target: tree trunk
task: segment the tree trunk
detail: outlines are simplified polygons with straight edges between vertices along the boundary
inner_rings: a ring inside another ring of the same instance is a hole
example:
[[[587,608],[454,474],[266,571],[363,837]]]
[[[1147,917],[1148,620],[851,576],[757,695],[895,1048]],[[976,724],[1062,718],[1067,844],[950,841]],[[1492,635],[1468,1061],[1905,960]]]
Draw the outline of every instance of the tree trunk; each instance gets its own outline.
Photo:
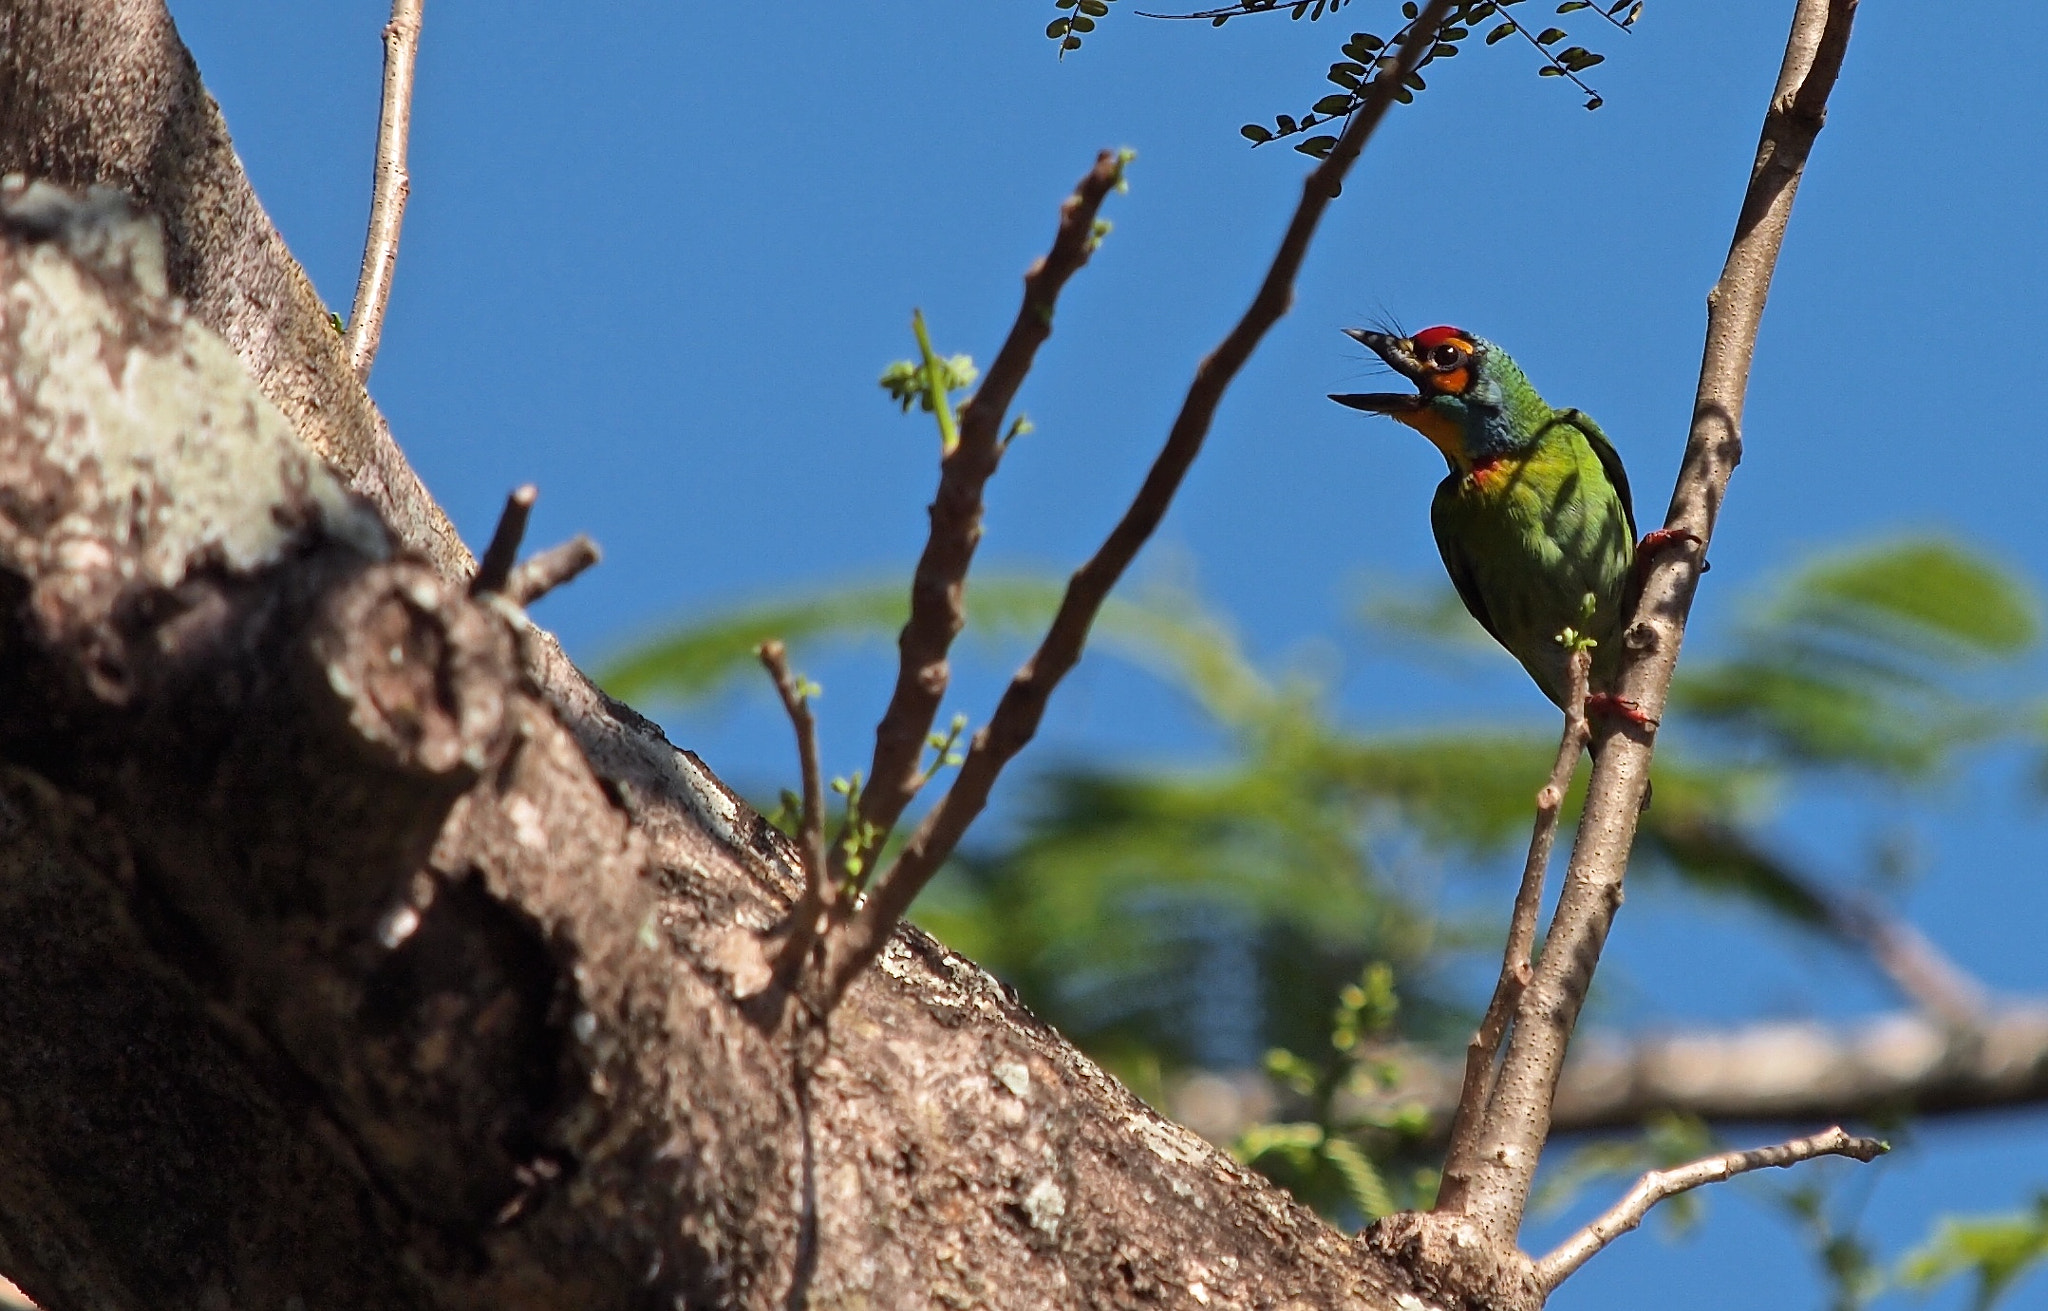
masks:
[[[22,0],[0,14],[0,170],[120,187],[162,222],[163,241],[105,192],[81,203],[44,188],[6,191],[0,260],[0,1267],[50,1311],[248,1307],[1069,1306],[1426,1307],[1407,1275],[1136,1099],[1031,1016],[986,972],[905,929],[821,1033],[748,1011],[730,980],[796,886],[787,844],[650,724],[594,692],[514,606],[467,596],[469,561],[353,378],[319,303],[249,190],[212,103],[157,0]]]

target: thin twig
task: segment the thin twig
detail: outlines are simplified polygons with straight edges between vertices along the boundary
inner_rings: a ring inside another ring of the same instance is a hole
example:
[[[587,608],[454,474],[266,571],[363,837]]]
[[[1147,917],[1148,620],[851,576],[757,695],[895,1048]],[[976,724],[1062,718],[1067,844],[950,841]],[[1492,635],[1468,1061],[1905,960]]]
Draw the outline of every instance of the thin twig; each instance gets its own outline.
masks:
[[[1717,853],[1760,871],[1805,903],[1801,910],[1815,918],[1819,927],[1847,948],[1862,952],[1903,997],[1953,1030],[1966,1031],[1981,1027],[1992,1014],[1992,995],[1984,983],[1939,948],[1916,927],[1868,896],[1840,889],[1827,880],[1791,864],[1724,821],[1704,815],[1684,814],[1659,817],[1652,811],[1652,831],[1665,852],[1681,860],[1696,852]]]
[[[601,560],[601,555],[595,543],[586,536],[580,534],[570,540],[535,555],[512,571],[503,590],[505,596],[520,607],[529,607],[547,593],[565,584]]]
[[[983,493],[1003,454],[1001,423],[1032,365],[1037,349],[1050,336],[1056,300],[1067,280],[1087,262],[1097,242],[1096,217],[1105,196],[1120,182],[1126,155],[1104,150],[1061,208],[1055,239],[1047,254],[1033,263],[1024,276],[1024,296],[1014,323],[979,388],[958,412],[958,443],[942,458],[940,483],[930,510],[930,531],[913,578],[910,615],[899,637],[899,674],[892,697],[876,729],[876,745],[857,819],[870,826],[878,848],[918,791],[921,758],[949,680],[948,651],[964,624],[964,583],[982,532]],[[846,853],[836,847],[831,854],[835,881],[846,874]]]
[[[384,29],[385,61],[382,102],[374,170],[373,197],[364,257],[346,333],[346,344],[352,368],[359,379],[367,379],[381,340],[382,326],[391,289],[409,184],[406,161],[416,56],[425,0],[393,0],[391,19]]]
[[[1615,1206],[1575,1234],[1535,1264],[1535,1281],[1547,1295],[1614,1239],[1636,1228],[1655,1204],[1689,1190],[1763,1168],[1787,1167],[1830,1154],[1868,1162],[1889,1151],[1889,1144],[1879,1139],[1853,1137],[1837,1126],[1815,1135],[1772,1146],[1720,1154],[1667,1170],[1649,1171]]]
[[[1125,514],[1095,553],[1072,577],[1056,614],[1036,652],[1016,674],[987,725],[976,733],[954,784],[925,817],[861,908],[829,941],[826,1004],[831,1005],[880,952],[897,922],[979,815],[1002,768],[1034,736],[1052,691],[1079,657],[1095,615],[1111,590],[1163,517],[1183,477],[1200,450],[1226,389],[1269,329],[1289,308],[1296,276],[1325,209],[1393,99],[1393,90],[1422,54],[1454,0],[1432,0],[1411,36],[1400,47],[1393,66],[1376,78],[1375,94],[1324,161],[1310,173],[1289,227],[1248,310],[1212,354],[1202,361],[1161,451]]]
[[[1972,975],[1943,952],[1914,925],[1863,900],[1837,898],[1829,902],[1830,924],[1839,935],[1864,947],[1875,964],[1909,1000],[1953,1030],[1967,1032],[1981,1029],[1993,1008],[1988,990]]]
[[[801,777],[801,795],[798,842],[805,878],[804,892],[792,912],[789,931],[774,967],[774,977],[786,979],[791,971],[807,959],[816,942],[823,918],[831,909],[836,888],[827,861],[824,833],[824,799],[815,722],[804,690],[788,666],[784,643],[773,639],[759,646],[758,656],[772,678],[796,735]]]
[[[1565,796],[1590,733],[1585,711],[1591,658],[1587,650],[1575,650],[1567,663],[1568,691],[1562,734],[1551,773],[1536,798],[1537,816],[1513,909],[1500,977],[1481,1022],[1468,1046],[1462,1085],[1449,1136],[1438,1209],[1454,1209],[1471,1174],[1471,1159],[1493,1085],[1494,1062],[1514,1009],[1530,979],[1536,932],[1545,879]]]
[[[469,587],[470,596],[478,596],[504,590],[516,560],[538,492],[534,484],[524,484],[509,494],[496,528]]]
[[[1740,420],[1758,326],[1798,183],[1845,53],[1858,0],[1799,0],[1779,79],[1762,130],[1758,153],[1723,274],[1710,295],[1706,346],[1690,437],[1665,527],[1692,534],[1698,549],[1658,554],[1623,633],[1624,661],[1619,693],[1653,722],[1662,714],[1705,550],[1740,451]],[[1517,1008],[1474,1160],[1474,1173],[1457,1202],[1488,1246],[1511,1251],[1550,1124],[1550,1106],[1570,1038],[1622,895],[1623,879],[1647,782],[1653,739],[1646,729],[1610,733],[1596,746],[1594,766],[1570,864],[1541,958]]]

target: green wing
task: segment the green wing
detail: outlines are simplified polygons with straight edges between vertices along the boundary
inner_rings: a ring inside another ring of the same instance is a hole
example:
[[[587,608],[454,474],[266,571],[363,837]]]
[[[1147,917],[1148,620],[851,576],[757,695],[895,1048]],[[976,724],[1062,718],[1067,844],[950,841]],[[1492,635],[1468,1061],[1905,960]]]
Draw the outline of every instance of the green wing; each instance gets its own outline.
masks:
[[[1489,614],[1459,535],[1447,521],[1452,511],[1458,474],[1454,472],[1439,485],[1431,504],[1431,527],[1444,565],[1457,593],[1470,614],[1503,647],[1509,646]]]
[[[1556,421],[1568,423],[1575,427],[1586,437],[1611,485],[1615,488],[1620,500],[1628,526],[1631,544],[1635,541],[1637,534],[1631,491],[1624,466],[1617,452],[1603,430],[1587,415],[1576,409],[1565,409],[1557,412]]]

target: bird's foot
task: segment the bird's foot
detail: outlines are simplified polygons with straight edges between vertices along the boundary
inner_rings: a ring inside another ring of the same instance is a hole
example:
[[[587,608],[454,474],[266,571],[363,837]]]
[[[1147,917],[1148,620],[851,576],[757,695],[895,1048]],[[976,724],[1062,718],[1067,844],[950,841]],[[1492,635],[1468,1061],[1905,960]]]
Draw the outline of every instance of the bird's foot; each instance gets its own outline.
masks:
[[[1680,528],[1658,528],[1645,535],[1637,545],[1638,556],[1652,555],[1671,546],[1683,543],[1698,545],[1702,539],[1689,530]]]
[[[1658,528],[1645,535],[1637,545],[1633,562],[1633,589],[1639,591],[1647,576],[1656,556],[1662,552],[1676,546],[1689,544],[1696,547],[1702,544],[1698,535],[1686,529]],[[1702,559],[1702,572],[1708,567]]]
[[[1587,696],[1585,706],[1588,718],[1598,715],[1624,720],[1638,727],[1655,729],[1660,721],[1646,713],[1633,702],[1614,694],[1606,693],[1592,693]]]

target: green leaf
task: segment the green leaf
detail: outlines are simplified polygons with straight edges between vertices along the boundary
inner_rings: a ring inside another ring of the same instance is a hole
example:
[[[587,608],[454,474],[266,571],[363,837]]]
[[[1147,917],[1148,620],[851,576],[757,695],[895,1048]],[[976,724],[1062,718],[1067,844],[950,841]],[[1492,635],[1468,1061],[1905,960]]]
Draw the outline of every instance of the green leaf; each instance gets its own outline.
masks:
[[[1066,36],[1070,19],[1063,17],[1050,22],[1046,29],[1046,35],[1050,38],[1057,38]]]
[[[1274,133],[1260,124],[1245,124],[1240,129],[1240,133],[1254,144],[1263,144],[1274,139]]]
[[[1070,20],[1072,31],[1083,33],[1092,32],[1096,25],[1093,19],[1083,14],[1078,14]]]
[[[1339,93],[1325,96],[1316,101],[1313,107],[1316,113],[1331,116],[1343,115],[1349,112],[1354,102],[1350,95]]]
[[[1994,1306],[2019,1280],[2048,1257],[2048,1194],[2037,1195],[2030,1210],[2017,1213],[1943,1219],[1928,1242],[1906,1256],[1899,1267],[1901,1282],[1924,1293],[1967,1275],[1974,1283],[1972,1306],[1982,1311]]]
[[[1937,657],[2014,657],[2033,648],[2041,636],[2040,606],[2028,587],[2000,564],[1939,538],[1883,545],[1826,560],[1799,573],[1773,612],[1779,622],[1794,620],[1810,606],[1826,624],[1889,640],[1924,644]]]
[[[1319,135],[1307,139],[1297,144],[1294,148],[1297,152],[1317,158],[1325,158],[1337,144],[1337,137],[1329,135]]]
[[[1562,29],[1553,27],[1545,30],[1537,36],[1536,40],[1540,45],[1547,46],[1566,37],[1567,33]]]
[[[1565,0],[1565,3],[1559,4],[1556,9],[1557,14],[1564,14],[1574,12],[1592,7],[1591,0]]]
[[[1550,65],[1544,65],[1538,69],[1539,76],[1550,77],[1564,76],[1564,70],[1560,68]]]
[[[830,588],[785,600],[751,604],[698,617],[667,632],[636,642],[598,665],[598,682],[611,694],[625,700],[687,706],[702,703],[760,675],[754,649],[772,637],[794,646],[833,642],[887,642],[908,618],[908,588],[895,582]],[[1001,576],[977,580],[966,593],[969,629],[999,636],[1035,635],[1056,606],[1061,588],[1054,580]]]
[[[1518,28],[1514,21],[1510,20],[1500,24],[1487,34],[1485,40],[1488,45],[1495,44],[1513,34]]]
[[[1366,1220],[1373,1221],[1393,1213],[1398,1208],[1383,1176],[1356,1144],[1342,1138],[1325,1137],[1321,1144],[1323,1156],[1338,1170],[1350,1200]]]
[[[1090,16],[1099,18],[1108,15],[1108,5],[1105,0],[1080,0],[1079,7],[1081,12]]]
[[[1419,17],[1419,8],[1414,0],[1404,0],[1401,11],[1404,17],[1412,21]]]

